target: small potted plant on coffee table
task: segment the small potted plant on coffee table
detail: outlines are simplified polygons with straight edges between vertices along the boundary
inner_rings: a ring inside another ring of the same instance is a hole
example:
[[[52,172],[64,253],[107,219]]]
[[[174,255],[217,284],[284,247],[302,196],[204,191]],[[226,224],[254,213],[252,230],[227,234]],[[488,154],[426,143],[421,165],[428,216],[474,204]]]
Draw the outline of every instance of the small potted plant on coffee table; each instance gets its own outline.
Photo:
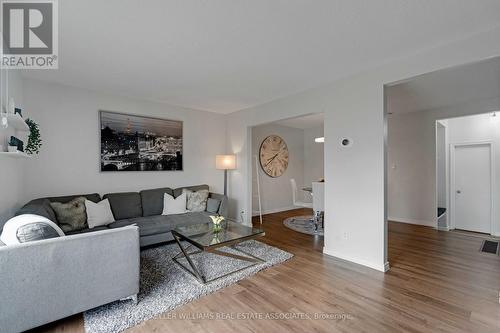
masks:
[[[212,218],[213,226],[213,231],[216,233],[221,231],[222,229],[222,222],[224,221],[224,217],[220,215],[216,215],[218,216],[210,216],[211,220]]]

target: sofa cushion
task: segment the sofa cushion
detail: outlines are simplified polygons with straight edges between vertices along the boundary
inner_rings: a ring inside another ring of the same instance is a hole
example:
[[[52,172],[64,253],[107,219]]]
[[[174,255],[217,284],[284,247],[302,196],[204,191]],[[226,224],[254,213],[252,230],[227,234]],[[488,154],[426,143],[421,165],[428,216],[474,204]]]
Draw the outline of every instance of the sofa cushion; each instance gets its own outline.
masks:
[[[49,199],[45,199],[41,198],[43,199],[38,199],[30,201],[30,202],[23,206],[20,210],[16,212],[16,216],[27,214],[32,214],[42,216],[54,222],[58,222],[54,211],[50,205]]]
[[[99,194],[95,193],[93,194],[73,195],[67,196],[51,197],[35,199],[29,202],[16,212],[15,216],[26,214],[33,214],[45,217],[52,221],[57,223],[57,219],[55,213],[50,205],[50,202],[54,202],[67,203],[72,200],[78,197],[84,197],[88,200],[95,202],[99,202],[101,199]]]
[[[107,194],[102,198],[108,199],[114,216],[115,220],[119,220],[133,218],[142,216],[142,212],[141,197],[138,192],[124,192],[122,193],[113,193]]]
[[[165,188],[160,188],[154,189],[144,190],[140,192],[143,213],[142,214],[144,217],[157,215],[161,215],[163,210],[163,206],[164,194],[166,193],[173,196],[173,190],[167,187]]]
[[[67,231],[66,235],[72,235],[85,233],[99,231],[105,230],[109,230],[110,229],[106,226],[100,226],[92,228],[87,228],[80,230],[68,232]]]
[[[56,215],[58,224],[64,232],[67,232],[76,230],[80,230],[88,227],[87,222],[87,218],[85,206],[85,197],[78,197],[67,203],[55,202],[51,202],[50,204],[54,211]]]
[[[162,215],[146,217],[141,217],[117,221],[108,225],[109,228],[117,228],[135,224],[139,227],[140,236],[145,236],[169,232],[177,226],[204,223],[210,222],[211,220],[207,212],[192,212],[194,213],[189,213],[173,215],[168,215],[166,216]],[[167,241],[171,239],[166,239]]]
[[[209,186],[205,184],[201,185],[197,185],[184,187],[180,187],[173,190],[174,193],[173,194],[174,197],[177,197],[182,194],[184,188],[185,189],[193,191],[204,190],[209,190]]]
[[[51,197],[44,198],[44,199],[48,199],[50,202],[54,202],[67,203],[75,199],[75,198],[82,197],[86,198],[86,199],[96,203],[102,200],[99,194],[95,193],[92,194],[72,195],[67,196]]]

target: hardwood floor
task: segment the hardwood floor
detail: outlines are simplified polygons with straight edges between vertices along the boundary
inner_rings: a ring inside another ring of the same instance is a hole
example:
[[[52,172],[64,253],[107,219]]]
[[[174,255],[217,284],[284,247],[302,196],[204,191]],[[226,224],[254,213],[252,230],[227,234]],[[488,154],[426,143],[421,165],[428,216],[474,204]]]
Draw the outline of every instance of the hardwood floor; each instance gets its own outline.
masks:
[[[283,227],[282,222],[288,216],[308,214],[308,210],[296,210],[264,216],[264,227],[267,236],[261,240],[292,253],[296,256],[284,264],[273,267],[231,286],[181,307],[174,311],[130,329],[130,332],[313,332],[387,332],[391,331],[424,332],[500,332],[500,326],[500,256],[479,253],[483,237],[456,232],[440,232],[431,228],[397,223],[389,223],[389,256],[391,270],[385,274],[322,254],[323,238],[301,234]],[[274,319],[215,319],[193,318],[192,316],[219,313],[227,316],[252,313],[286,315],[308,314],[311,318]],[[41,331],[58,332],[83,332],[82,316],[78,315],[44,327]],[[331,317],[315,319],[315,314]],[[189,319],[179,319],[182,315],[192,317]]]

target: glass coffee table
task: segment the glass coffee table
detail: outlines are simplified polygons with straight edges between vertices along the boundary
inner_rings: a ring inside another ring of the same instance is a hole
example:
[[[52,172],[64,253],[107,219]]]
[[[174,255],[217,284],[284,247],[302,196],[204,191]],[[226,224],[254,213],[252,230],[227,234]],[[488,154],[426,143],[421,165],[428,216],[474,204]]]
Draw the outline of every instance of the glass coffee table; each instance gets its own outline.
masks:
[[[222,224],[222,230],[215,232],[212,223],[206,223],[177,227],[171,231],[174,238],[180,248],[180,252],[172,258],[175,262],[185,270],[194,276],[200,283],[205,284],[219,279],[264,262],[264,260],[237,248],[238,243],[264,236],[266,235],[262,229],[245,226],[241,224],[226,220]],[[203,252],[212,253],[221,256],[251,262],[252,264],[217,277],[207,281],[206,276],[197,268],[190,256]],[[222,247],[228,247],[237,253],[232,253],[219,250]],[[188,267],[179,261],[181,257],[185,258],[190,267]],[[182,240],[190,244],[186,247],[183,247]],[[199,249],[192,252],[188,250],[193,247]]]

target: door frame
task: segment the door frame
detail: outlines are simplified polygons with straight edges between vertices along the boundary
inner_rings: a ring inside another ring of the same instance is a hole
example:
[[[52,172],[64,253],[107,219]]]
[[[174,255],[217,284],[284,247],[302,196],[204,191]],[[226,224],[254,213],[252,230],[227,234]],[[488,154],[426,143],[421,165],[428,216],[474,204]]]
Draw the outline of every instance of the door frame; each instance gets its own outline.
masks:
[[[437,119],[435,122],[435,183],[436,187],[435,192],[436,193],[435,200],[435,205],[434,212],[436,212],[435,224],[435,228],[439,230],[446,231],[451,230],[451,220],[450,213],[451,215],[450,190],[451,185],[450,182],[450,160],[451,158],[449,149],[448,138],[448,128],[447,124],[440,122],[447,119]],[[438,136],[439,126],[443,127],[445,131],[445,197],[447,211],[446,212],[446,227],[439,227],[439,216],[437,216],[437,210],[439,206],[438,199],[439,194],[438,186],[439,188],[438,169]]]
[[[493,234],[494,228],[494,205],[495,201],[494,194],[495,176],[494,145],[492,141],[477,141],[479,142],[474,142],[454,143],[450,144],[450,191],[449,195],[450,201],[450,229],[455,229],[456,224],[455,223],[455,197],[454,193],[456,192],[455,181],[455,152],[456,148],[460,147],[481,146],[489,146],[490,152],[490,226],[489,235]]]

